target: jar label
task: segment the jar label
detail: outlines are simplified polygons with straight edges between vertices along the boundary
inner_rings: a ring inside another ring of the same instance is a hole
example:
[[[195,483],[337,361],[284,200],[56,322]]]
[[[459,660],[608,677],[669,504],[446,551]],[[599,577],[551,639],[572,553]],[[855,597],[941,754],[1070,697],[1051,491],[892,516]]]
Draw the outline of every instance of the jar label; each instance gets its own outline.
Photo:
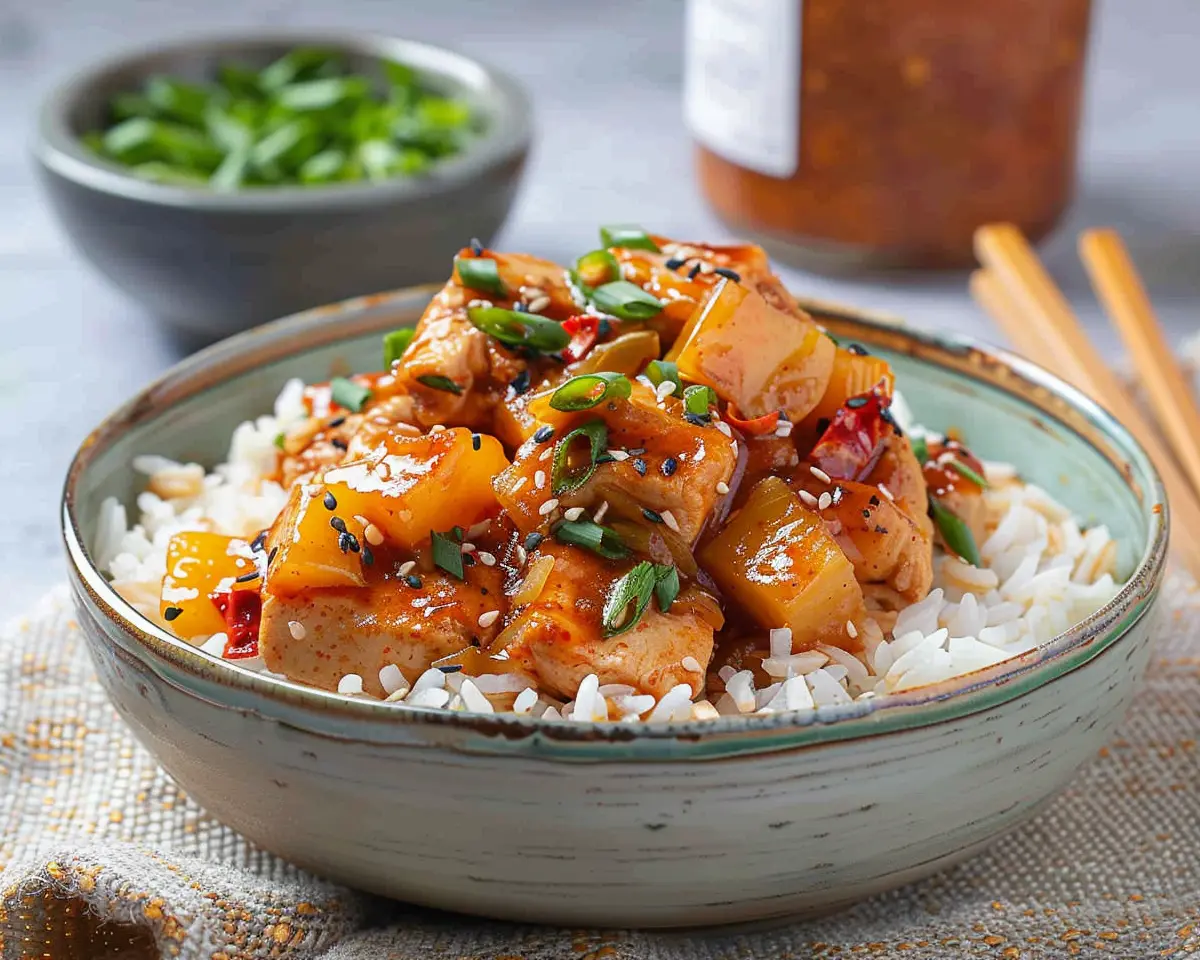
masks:
[[[798,159],[801,0],[688,0],[685,31],[685,72],[684,93],[686,122],[697,140],[709,149],[737,165],[781,179],[795,173]]]

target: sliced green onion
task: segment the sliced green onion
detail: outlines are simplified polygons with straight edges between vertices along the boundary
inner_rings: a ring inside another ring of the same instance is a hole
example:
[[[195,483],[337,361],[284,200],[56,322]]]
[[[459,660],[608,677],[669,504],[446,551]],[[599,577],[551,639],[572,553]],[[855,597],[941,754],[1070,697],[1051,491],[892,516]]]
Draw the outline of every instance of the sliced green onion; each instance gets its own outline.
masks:
[[[584,547],[603,557],[610,559],[620,559],[628,556],[630,552],[617,532],[611,528],[597,524],[589,520],[570,521],[564,520],[556,524],[550,531],[560,542]]]
[[[933,518],[948,548],[958,556],[975,566],[981,566],[981,558],[973,536],[968,526],[957,514],[945,507],[933,496],[929,500]]]
[[[566,412],[578,411],[590,409],[609,399],[623,398],[631,396],[631,383],[623,374],[608,372],[598,372],[573,377],[557,389],[552,395],[549,402],[553,409]]]
[[[428,374],[419,376],[416,378],[418,382],[432,389],[448,392],[457,395],[461,395],[463,391],[462,387],[453,380],[443,375]]]
[[[646,376],[656,388],[666,381],[671,382],[676,386],[671,395],[678,395],[682,387],[681,381],[677,364],[671,361],[659,360],[652,360],[645,369]]]
[[[431,531],[430,535],[433,561],[435,565],[460,580],[464,580],[464,565],[461,545],[450,536],[446,534]]]
[[[910,442],[912,451],[919,464],[923,466],[928,462],[929,456],[927,440],[923,437],[912,436]]]
[[[717,397],[715,391],[706,385],[694,384],[687,387],[684,392],[684,404],[686,413],[698,416],[709,416],[711,406],[717,405]]]
[[[383,339],[383,348],[384,370],[390,370],[394,363],[402,358],[413,340],[415,333],[414,328],[402,328],[386,334]]]
[[[574,272],[589,289],[617,280],[621,279],[621,273],[620,266],[615,256],[606,249],[600,249],[581,256],[576,262]]]
[[[964,477],[981,488],[988,488],[988,483],[986,478],[962,461],[957,459],[954,459],[949,461],[949,466]]]
[[[605,637],[616,636],[632,628],[642,617],[654,591],[656,580],[655,564],[643,560],[613,584],[602,611],[602,623]]]
[[[531,314],[495,307],[473,307],[468,310],[468,317],[477,328],[508,346],[525,346],[543,352],[553,352],[565,348],[570,342],[570,336],[557,321]]]
[[[285,447],[286,436],[285,432],[281,431],[274,436],[274,445],[278,450],[283,451]]]
[[[461,282],[465,287],[502,297],[507,295],[506,289],[499,275],[496,260],[488,258],[472,258],[456,257],[454,261]]]
[[[552,491],[555,496],[579,489],[590,479],[597,467],[597,460],[606,449],[607,439],[607,428],[601,420],[593,420],[571,431],[557,442],[552,465]],[[587,465],[579,469],[572,470],[569,463],[572,445],[579,438],[587,439],[589,446],[589,459]]]
[[[656,565],[656,577],[654,589],[656,599],[660,609],[664,613],[668,612],[681,589],[678,571],[674,565]]]
[[[609,225],[600,227],[600,235],[602,244],[606,247],[617,247],[629,249],[641,249],[660,253],[660,249],[641,227],[634,225]]]
[[[635,284],[624,280],[617,280],[603,285],[593,290],[591,298],[597,309],[622,319],[634,321],[650,319],[662,311],[665,304]]]
[[[331,397],[334,403],[354,412],[360,412],[372,395],[372,391],[368,388],[343,377],[335,377],[330,381],[331,391]]]

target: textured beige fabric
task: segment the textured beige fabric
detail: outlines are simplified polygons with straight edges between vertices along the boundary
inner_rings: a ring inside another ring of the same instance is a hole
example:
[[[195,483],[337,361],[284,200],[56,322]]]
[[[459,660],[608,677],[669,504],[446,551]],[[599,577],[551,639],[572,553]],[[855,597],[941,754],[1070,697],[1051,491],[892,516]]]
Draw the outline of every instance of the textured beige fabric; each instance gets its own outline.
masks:
[[[258,850],[205,815],[165,777],[123,728],[97,685],[62,591],[47,599],[33,615],[0,632],[0,867],[0,957],[68,959],[178,957],[188,960],[281,957],[335,960],[502,958],[509,960],[650,960],[849,957],[945,958],[969,956],[1008,958],[1175,956],[1200,951],[1200,609],[1200,599],[1177,585],[1166,590],[1171,604],[1152,667],[1121,734],[1040,817],[965,866],[824,920],[738,935],[610,934],[505,925],[388,904],[322,883]]]

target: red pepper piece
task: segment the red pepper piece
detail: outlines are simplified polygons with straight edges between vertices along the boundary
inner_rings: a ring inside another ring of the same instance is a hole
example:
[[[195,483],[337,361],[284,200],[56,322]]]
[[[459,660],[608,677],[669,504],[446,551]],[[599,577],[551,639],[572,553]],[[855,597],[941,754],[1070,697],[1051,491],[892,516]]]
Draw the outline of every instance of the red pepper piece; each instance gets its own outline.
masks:
[[[724,418],[730,425],[738,430],[745,436],[760,436],[772,433],[776,430],[781,414],[777,411],[749,420],[743,420],[737,414],[736,408],[731,403],[727,408]]]
[[[891,397],[877,388],[869,392],[850,398],[835,414],[833,421],[821,436],[809,455],[809,459],[832,479],[863,480],[871,472],[882,451],[882,442],[893,428],[890,415],[886,413],[891,401]]]
[[[576,315],[566,319],[562,323],[562,327],[571,337],[571,341],[562,351],[562,356],[567,363],[578,361],[594,346],[598,339],[599,323],[599,318],[591,315]]]
[[[257,656],[261,615],[261,598],[259,592],[252,590],[235,590],[231,592],[212,594],[210,598],[225,620],[227,637],[223,655],[225,659],[242,659]]]

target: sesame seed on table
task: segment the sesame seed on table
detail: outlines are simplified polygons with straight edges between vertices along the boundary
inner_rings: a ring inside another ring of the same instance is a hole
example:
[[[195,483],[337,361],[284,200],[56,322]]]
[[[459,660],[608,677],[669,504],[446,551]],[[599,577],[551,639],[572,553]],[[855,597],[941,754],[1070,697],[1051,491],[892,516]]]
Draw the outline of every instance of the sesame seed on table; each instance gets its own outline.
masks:
[[[317,0],[214,0],[199,6],[178,1],[105,0],[80,17],[64,4],[0,4],[0,209],[0,290],[4,297],[4,337],[0,352],[0,434],[6,492],[22,509],[0,531],[0,564],[11,596],[32,598],[65,576],[58,527],[58,489],[73,451],[99,418],[195,346],[180,342],[79,260],[53,222],[26,152],[37,104],[49,89],[81,66],[133,46],[238,27],[329,27],[388,31],[451,46],[507,69],[525,84],[534,100],[539,135],[516,206],[495,246],[563,260],[595,246],[597,224],[628,219],[685,239],[732,237],[699,200],[681,108],[683,3],[612,0],[599,18],[591,5],[529,0],[490,5],[451,0],[410,0],[399,13],[362,0],[344,0],[335,10]],[[1113,354],[1116,338],[1092,299],[1074,252],[1074,236],[1083,225],[1103,223],[1121,230],[1152,289],[1157,312],[1175,340],[1193,330],[1200,311],[1200,285],[1193,268],[1200,197],[1193,184],[1200,153],[1200,126],[1193,122],[1197,90],[1190,42],[1200,31],[1200,8],[1191,0],[1165,0],[1158,4],[1098,3],[1089,62],[1077,201],[1043,253],[1103,348]],[[969,301],[962,273],[863,280],[818,278],[783,268],[784,279],[809,295],[897,313],[914,322],[999,339]],[[595,138],[596,129],[621,130],[617,153]],[[513,32],[512,23],[535,24],[536,28]]]

